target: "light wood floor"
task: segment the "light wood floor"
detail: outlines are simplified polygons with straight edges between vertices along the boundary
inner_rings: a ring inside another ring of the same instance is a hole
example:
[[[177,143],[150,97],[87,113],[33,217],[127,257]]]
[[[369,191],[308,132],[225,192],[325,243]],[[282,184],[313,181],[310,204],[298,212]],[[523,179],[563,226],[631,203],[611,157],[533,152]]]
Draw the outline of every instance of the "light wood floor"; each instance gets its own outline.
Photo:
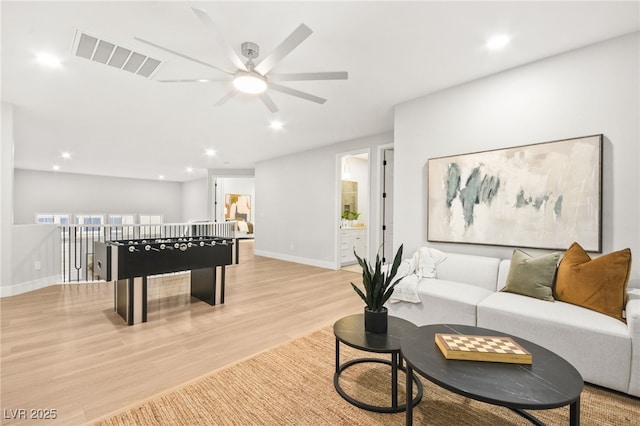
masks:
[[[113,288],[111,283],[60,285],[1,299],[1,392],[2,424],[20,423],[6,418],[12,409],[56,409],[57,421],[37,422],[44,424],[84,424],[198,378],[224,366],[328,325],[344,315],[361,312],[362,302],[351,288],[349,281],[359,282],[360,276],[355,272],[330,270],[253,256],[253,242],[241,242],[240,264],[228,267],[225,305],[211,306],[189,296],[188,274],[168,275],[150,280],[149,288],[148,322],[129,327],[113,310]]]

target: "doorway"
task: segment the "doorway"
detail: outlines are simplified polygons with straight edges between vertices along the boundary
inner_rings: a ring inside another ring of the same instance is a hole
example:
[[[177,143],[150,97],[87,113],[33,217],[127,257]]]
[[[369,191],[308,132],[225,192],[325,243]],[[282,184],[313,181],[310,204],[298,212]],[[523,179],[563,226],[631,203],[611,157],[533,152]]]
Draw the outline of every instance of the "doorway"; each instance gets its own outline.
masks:
[[[339,267],[345,267],[358,264],[354,251],[361,257],[369,257],[368,251],[369,227],[371,222],[370,199],[370,184],[369,151],[361,151],[339,155],[338,162],[339,169],[338,200],[339,234],[338,243]]]
[[[255,180],[254,176],[239,176],[237,177],[212,177],[212,202],[210,206],[212,212],[209,216],[216,222],[222,222],[230,220],[242,221],[248,223],[253,223],[255,220]]]

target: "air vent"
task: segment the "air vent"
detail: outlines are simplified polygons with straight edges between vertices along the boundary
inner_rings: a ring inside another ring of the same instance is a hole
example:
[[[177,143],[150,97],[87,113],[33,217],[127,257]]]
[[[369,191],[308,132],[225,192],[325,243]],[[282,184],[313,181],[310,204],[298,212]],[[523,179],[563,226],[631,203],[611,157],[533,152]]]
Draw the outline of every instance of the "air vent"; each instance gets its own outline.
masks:
[[[153,58],[146,55],[101,39],[77,30],[75,40],[73,52],[74,55],[117,68],[142,76],[146,78],[150,78],[160,65],[161,61]]]

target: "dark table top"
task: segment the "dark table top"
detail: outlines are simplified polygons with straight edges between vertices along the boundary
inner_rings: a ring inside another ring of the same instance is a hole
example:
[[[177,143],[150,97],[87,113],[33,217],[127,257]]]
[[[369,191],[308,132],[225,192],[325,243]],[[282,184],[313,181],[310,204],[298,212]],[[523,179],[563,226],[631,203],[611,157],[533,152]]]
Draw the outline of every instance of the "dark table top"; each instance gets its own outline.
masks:
[[[388,325],[387,333],[369,333],[364,330],[364,314],[356,314],[339,319],[334,325],[334,333],[337,339],[343,343],[360,350],[376,353],[391,353],[400,351],[400,339],[405,336],[409,330],[413,330],[417,328],[413,323],[397,317],[388,316]]]
[[[584,382],[578,371],[568,362],[554,353],[522,338],[493,330],[470,326],[445,324],[418,327],[407,331],[401,340],[401,352],[408,365],[429,380],[448,390],[473,399],[510,408],[529,409],[549,409],[567,405],[577,400],[582,392]],[[533,364],[512,364],[506,363],[460,360],[447,360],[435,343],[435,333],[495,336],[509,336],[532,354]]]

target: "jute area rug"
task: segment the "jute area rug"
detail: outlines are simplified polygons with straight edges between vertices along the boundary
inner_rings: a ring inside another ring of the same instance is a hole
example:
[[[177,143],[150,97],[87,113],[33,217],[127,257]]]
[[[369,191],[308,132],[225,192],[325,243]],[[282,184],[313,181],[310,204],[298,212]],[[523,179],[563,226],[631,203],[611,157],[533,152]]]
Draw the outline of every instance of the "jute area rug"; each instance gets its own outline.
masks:
[[[405,412],[394,414],[378,414],[360,409],[348,403],[338,395],[333,384],[335,365],[335,339],[330,326],[312,334],[267,351],[216,372],[209,376],[117,414],[98,423],[102,425],[370,425],[402,425],[405,421]],[[414,425],[530,425],[528,421],[508,409],[474,401],[442,389],[423,378],[424,398],[414,409]],[[640,400],[604,390],[596,387],[586,386],[581,397],[581,425],[638,425],[640,421]],[[344,390],[350,395],[369,404],[385,405],[390,403],[390,367],[377,363],[355,364],[343,372],[340,382]],[[536,411],[532,413],[548,425],[567,425],[569,420],[568,406],[556,409]],[[373,355],[341,345],[341,361]],[[399,374],[399,401],[404,402],[404,374]]]

